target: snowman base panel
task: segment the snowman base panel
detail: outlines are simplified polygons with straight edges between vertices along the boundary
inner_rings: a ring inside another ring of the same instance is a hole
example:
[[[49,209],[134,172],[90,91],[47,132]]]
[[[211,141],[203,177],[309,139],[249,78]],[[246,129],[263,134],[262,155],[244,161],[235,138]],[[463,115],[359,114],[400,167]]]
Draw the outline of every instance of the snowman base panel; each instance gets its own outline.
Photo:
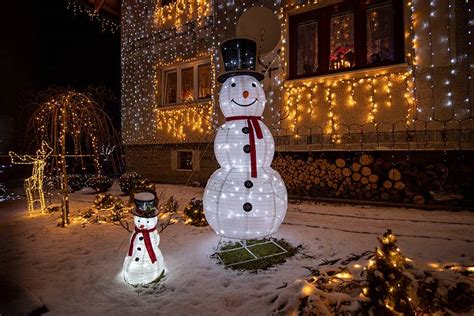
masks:
[[[284,219],[287,207],[287,195],[286,188],[279,174],[270,167],[262,167],[257,170],[258,178],[251,178],[248,169],[232,168],[219,168],[209,179],[206,187],[203,201],[206,220],[218,235],[228,238],[239,239],[256,239],[266,237],[276,232]]]

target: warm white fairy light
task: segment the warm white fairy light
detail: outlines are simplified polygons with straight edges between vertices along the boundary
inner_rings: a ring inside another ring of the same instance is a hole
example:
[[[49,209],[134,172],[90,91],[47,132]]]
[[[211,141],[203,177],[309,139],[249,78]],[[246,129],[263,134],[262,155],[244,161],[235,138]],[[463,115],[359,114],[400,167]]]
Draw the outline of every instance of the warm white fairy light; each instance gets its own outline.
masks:
[[[9,154],[11,158],[11,162],[14,164],[29,164],[33,165],[31,177],[24,180],[24,187],[27,199],[28,214],[31,216],[34,209],[34,203],[39,201],[42,214],[46,209],[46,205],[44,191],[44,169],[46,165],[46,161],[53,151],[53,150],[47,143],[43,141],[41,147],[36,151],[36,155],[19,155],[14,152],[10,151]]]
[[[91,7],[81,1],[77,0],[68,0],[66,6],[67,9],[71,11],[75,15],[82,14],[86,14],[90,20],[99,24],[103,32],[108,30],[112,33],[120,32],[120,25],[116,22],[110,18],[106,17],[95,10]]]
[[[469,73],[466,79],[471,80],[472,67],[469,54],[455,56],[459,50],[453,50],[454,41],[450,34],[454,24],[454,1],[443,2],[432,0],[427,3],[429,12],[425,13],[420,10],[419,0],[406,1],[405,5],[410,20],[405,27],[406,37],[412,44],[406,48],[408,66],[406,71],[385,69],[374,71],[367,76],[356,71],[347,73],[341,82],[337,77],[325,77],[326,85],[319,82],[317,77],[295,81],[287,81],[288,59],[287,49],[288,39],[288,16],[325,3],[320,0],[298,2],[290,1],[283,2],[263,0],[256,4],[271,8],[278,16],[282,25],[282,32],[278,56],[274,65],[279,68],[266,83],[269,112],[264,119],[272,119],[274,134],[282,135],[282,130],[289,135],[298,136],[298,131],[309,123],[311,127],[327,115],[329,128],[314,126],[324,133],[328,132],[333,144],[342,141],[343,126],[344,122],[339,112],[351,107],[357,108],[369,103],[364,109],[362,124],[377,124],[384,116],[383,111],[387,108],[396,109],[401,106],[406,106],[406,125],[415,128],[415,121],[426,122],[429,129],[430,121],[465,120],[472,116],[469,86],[466,94],[454,88],[459,76],[466,72],[458,70],[467,62]],[[131,1],[124,1],[122,11],[123,75],[124,143],[152,143],[186,141],[191,134],[186,129],[207,137],[209,133],[208,119],[213,127],[218,125],[217,102],[213,101],[217,92],[213,92],[213,98],[207,113],[198,114],[194,106],[174,111],[179,116],[195,117],[204,124],[203,129],[185,122],[182,134],[163,123],[174,112],[170,109],[160,110],[159,105],[160,85],[156,76],[162,66],[208,54],[215,61],[214,73],[221,73],[216,47],[226,38],[234,36],[234,26],[242,13],[255,4],[246,2],[228,1],[214,3],[208,11],[210,16],[197,17],[198,22],[189,22],[189,16],[197,14],[194,8],[191,13],[180,12],[186,16],[178,21],[168,17],[169,21],[156,22],[156,9],[139,11]],[[318,116],[321,102],[334,102],[324,97],[329,88],[337,101],[323,116]],[[468,12],[468,51],[472,41],[470,32],[473,24],[469,0],[463,2]],[[444,74],[437,71],[444,61],[439,60],[449,54],[448,71]],[[206,45],[195,45],[195,41],[189,40],[197,31]],[[364,90],[369,83],[368,78],[377,78],[376,83],[367,95]],[[420,84],[425,84],[431,95],[419,94]],[[158,89],[152,98],[150,86],[152,79]],[[447,48],[443,55],[438,55],[440,45]],[[332,84],[338,81],[338,89],[333,89]],[[420,49],[419,45],[426,42],[425,50]],[[431,30],[434,24],[443,26]],[[419,54],[424,51],[428,51],[427,56]],[[450,110],[443,113],[442,106]],[[364,84],[358,83],[362,77]],[[162,28],[168,24],[173,27]],[[198,25],[194,31],[192,25]],[[373,100],[368,99],[373,93]]]

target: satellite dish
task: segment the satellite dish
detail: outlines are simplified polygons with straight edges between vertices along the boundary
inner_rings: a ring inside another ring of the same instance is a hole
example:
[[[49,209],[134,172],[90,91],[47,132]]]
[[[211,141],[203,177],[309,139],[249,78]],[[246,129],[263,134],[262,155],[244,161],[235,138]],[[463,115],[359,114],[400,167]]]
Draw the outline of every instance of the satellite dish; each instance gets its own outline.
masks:
[[[237,23],[236,30],[236,37],[246,37],[254,40],[257,44],[257,51],[259,55],[263,55],[272,51],[280,40],[281,34],[281,27],[280,22],[277,17],[273,12],[273,11],[265,7],[255,6],[245,11],[240,17]]]

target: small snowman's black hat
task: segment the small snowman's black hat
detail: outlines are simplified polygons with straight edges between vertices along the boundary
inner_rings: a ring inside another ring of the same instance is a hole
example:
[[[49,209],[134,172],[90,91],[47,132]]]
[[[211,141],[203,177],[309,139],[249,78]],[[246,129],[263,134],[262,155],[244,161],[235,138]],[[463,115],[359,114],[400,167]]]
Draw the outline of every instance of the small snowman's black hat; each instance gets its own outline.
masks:
[[[262,73],[255,71],[256,63],[256,49],[257,47],[256,42],[248,38],[233,38],[223,42],[221,45],[221,50],[225,71],[217,79],[221,84],[231,77],[241,75],[247,75],[255,77],[259,81],[263,80],[264,76]]]
[[[154,194],[146,192],[135,193],[134,198],[135,208],[132,209],[132,214],[140,217],[149,218],[157,216],[158,212],[156,208],[157,204],[156,198]]]

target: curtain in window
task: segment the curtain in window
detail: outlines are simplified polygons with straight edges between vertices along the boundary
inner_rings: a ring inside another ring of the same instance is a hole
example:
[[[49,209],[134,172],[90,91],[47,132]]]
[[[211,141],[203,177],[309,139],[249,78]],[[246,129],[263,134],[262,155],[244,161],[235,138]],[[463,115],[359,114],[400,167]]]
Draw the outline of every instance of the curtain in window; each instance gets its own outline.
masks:
[[[318,68],[318,23],[315,21],[309,21],[311,22],[302,23],[298,25],[297,30],[297,42],[298,48],[297,55],[297,75],[315,73]]]

